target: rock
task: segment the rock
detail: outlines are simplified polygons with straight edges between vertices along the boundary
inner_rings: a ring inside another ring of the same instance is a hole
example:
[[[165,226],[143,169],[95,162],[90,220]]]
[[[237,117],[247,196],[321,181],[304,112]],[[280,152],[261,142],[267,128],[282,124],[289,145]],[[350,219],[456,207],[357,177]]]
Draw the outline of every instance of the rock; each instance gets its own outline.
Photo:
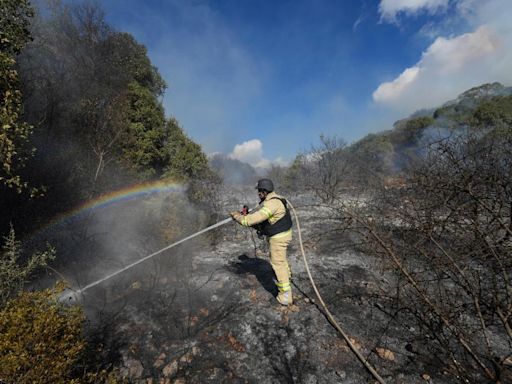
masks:
[[[395,360],[395,356],[393,352],[387,349],[378,347],[374,349],[376,350],[375,351],[380,358],[383,359],[391,361],[393,361]]]
[[[303,377],[303,382],[306,384],[317,384],[318,382],[317,377],[315,375],[311,374],[306,374],[304,378]]]
[[[351,342],[356,349],[361,350],[362,348],[362,344],[358,341],[355,339],[351,337],[349,337],[350,342]]]
[[[198,323],[199,319],[197,316],[191,316],[190,319],[190,326],[193,327]]]
[[[245,348],[230,332],[227,336],[227,341],[228,343],[232,348],[233,349],[238,352],[245,352]]]
[[[426,381],[430,381],[431,378],[429,374],[425,373],[423,373],[421,377]]]
[[[193,357],[192,353],[187,353],[180,357],[180,362],[184,363],[188,363],[192,362],[193,358]]]
[[[165,363],[166,354],[165,353],[161,353],[158,357],[156,361],[154,362],[153,367],[157,368],[157,369],[164,365]]]
[[[254,303],[255,301],[256,303],[258,299],[257,294],[255,289],[252,289],[249,294],[249,299]]]
[[[186,380],[183,378],[179,378],[177,379],[172,383],[175,384],[186,384]]]
[[[175,360],[173,360],[173,361],[164,367],[162,371],[164,377],[169,377],[173,376],[177,373],[178,369],[178,362]]]
[[[344,371],[336,371],[336,375],[340,377],[341,380],[345,380],[346,376],[346,372]]]
[[[192,347],[192,355],[195,356],[199,355],[201,352],[200,348],[196,346]]]
[[[200,314],[205,317],[209,315],[209,311],[208,308],[201,308],[199,311]]]
[[[124,363],[125,366],[127,370],[126,373],[129,378],[135,379],[139,379],[142,375],[144,369],[142,364],[139,360],[131,359],[126,359]]]

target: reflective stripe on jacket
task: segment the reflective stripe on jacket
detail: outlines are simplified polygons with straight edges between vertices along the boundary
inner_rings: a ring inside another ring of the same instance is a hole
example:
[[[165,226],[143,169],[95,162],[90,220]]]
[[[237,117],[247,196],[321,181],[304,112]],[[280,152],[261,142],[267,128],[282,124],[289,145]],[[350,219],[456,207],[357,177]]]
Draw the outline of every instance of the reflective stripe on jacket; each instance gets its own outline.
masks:
[[[243,225],[248,227],[256,225],[264,222],[268,220],[271,225],[282,219],[286,214],[286,209],[283,203],[280,199],[281,197],[274,192],[267,193],[267,195],[260,208],[254,212],[247,215],[239,217],[239,223]],[[291,231],[291,229],[286,231],[286,234]],[[280,233],[273,236],[279,236],[282,234]]]

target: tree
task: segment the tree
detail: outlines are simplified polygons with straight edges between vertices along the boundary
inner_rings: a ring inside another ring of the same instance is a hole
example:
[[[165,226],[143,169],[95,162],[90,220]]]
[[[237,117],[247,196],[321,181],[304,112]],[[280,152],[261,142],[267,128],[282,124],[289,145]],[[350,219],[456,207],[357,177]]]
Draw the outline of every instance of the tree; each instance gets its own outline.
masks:
[[[273,181],[276,188],[277,189],[283,192],[287,191],[287,192],[291,192],[294,190],[288,191],[287,189],[286,177],[288,168],[283,166],[272,164],[266,172],[265,176]]]
[[[208,160],[206,156],[199,145],[186,136],[176,119],[172,118],[167,121],[166,128],[166,141],[164,145],[163,153],[166,165],[164,171],[164,176],[186,181],[195,178],[200,178],[210,172],[208,164]]]
[[[292,167],[293,170],[299,172],[305,189],[311,191],[325,203],[332,203],[339,195],[343,182],[346,178],[349,165],[345,150],[346,144],[342,139],[320,135],[321,142],[320,146],[312,146],[310,151],[298,157]]]
[[[33,154],[33,150],[27,146],[33,127],[21,120],[22,110],[22,98],[16,64],[16,58],[30,38],[30,34],[28,29],[29,19],[34,13],[27,0],[1,0],[0,5],[0,95],[1,99],[0,106],[0,159],[1,163],[0,174],[0,184],[15,189],[20,193],[28,187],[28,183],[20,176],[19,171]]]
[[[127,127],[121,137],[122,158],[125,165],[134,170],[144,178],[154,177],[162,174],[165,164],[165,144],[168,134],[166,130],[165,118],[163,108],[149,89],[142,86],[136,82],[131,82],[128,87],[128,99],[126,123]]]
[[[32,160],[27,162],[23,175],[34,184],[46,185],[49,192],[44,198],[29,203],[35,212],[52,217],[56,211],[68,208],[108,190],[149,177],[160,177],[164,169],[162,147],[165,140],[165,118],[159,98],[165,90],[165,82],[148,58],[146,49],[129,34],[115,31],[105,20],[103,12],[96,2],[73,4],[68,2],[49,2],[46,8],[37,13],[31,25],[33,42],[27,45],[19,57],[20,78],[25,99],[26,120],[36,127],[30,141],[38,150]],[[2,228],[7,228],[8,223],[21,216],[19,210],[27,208],[27,199],[10,196],[2,199]]]
[[[394,147],[388,132],[374,134],[370,134],[352,145],[348,149],[348,155],[353,168],[351,172],[353,176],[352,180],[360,185],[366,185],[386,175],[388,175],[394,171]]]
[[[505,127],[509,129],[512,127],[512,96],[502,96],[500,97],[495,97],[489,100],[482,102],[473,112],[469,118],[468,121],[471,126],[481,129],[496,128],[500,128]]]

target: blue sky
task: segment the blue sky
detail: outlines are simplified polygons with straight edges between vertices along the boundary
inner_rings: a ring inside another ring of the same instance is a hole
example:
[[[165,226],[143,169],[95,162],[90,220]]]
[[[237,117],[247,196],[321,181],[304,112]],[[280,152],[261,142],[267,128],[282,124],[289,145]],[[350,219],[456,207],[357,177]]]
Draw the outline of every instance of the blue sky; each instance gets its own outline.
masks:
[[[492,81],[512,85],[511,28],[507,15],[512,14],[512,2],[508,0],[346,0],[145,0],[105,0],[100,3],[105,10],[107,20],[119,30],[130,32],[148,48],[149,57],[165,79],[169,86],[163,101],[167,115],[176,117],[190,137],[203,146],[206,153],[221,152],[257,166],[289,162],[298,153],[317,143],[320,134],[336,135],[350,143],[369,133],[392,128],[393,122],[421,108],[437,106],[473,86]]]

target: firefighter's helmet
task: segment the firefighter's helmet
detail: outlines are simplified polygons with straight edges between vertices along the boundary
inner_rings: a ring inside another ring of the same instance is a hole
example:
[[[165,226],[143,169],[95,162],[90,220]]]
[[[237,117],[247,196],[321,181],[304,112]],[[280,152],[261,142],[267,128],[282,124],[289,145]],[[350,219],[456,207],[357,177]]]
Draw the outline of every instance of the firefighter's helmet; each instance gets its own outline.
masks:
[[[260,190],[267,190],[265,191],[270,192],[274,191],[274,187],[273,182],[269,179],[260,179],[257,184],[256,189]]]

